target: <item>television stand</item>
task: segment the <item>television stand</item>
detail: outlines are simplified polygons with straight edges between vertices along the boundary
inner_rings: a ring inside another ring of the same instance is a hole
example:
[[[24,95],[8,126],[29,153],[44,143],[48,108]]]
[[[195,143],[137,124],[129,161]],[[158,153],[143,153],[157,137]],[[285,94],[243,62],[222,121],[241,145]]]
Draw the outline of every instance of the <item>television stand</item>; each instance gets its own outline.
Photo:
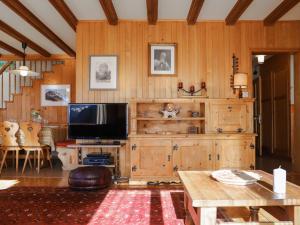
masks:
[[[119,143],[115,142],[110,143],[100,142],[100,144],[98,143],[87,143],[73,144],[67,145],[68,148],[72,148],[77,150],[78,154],[78,166],[85,166],[83,165],[82,150],[85,148],[93,148],[97,149],[97,148],[101,150],[101,153],[103,148],[107,148],[114,149],[115,151],[115,155],[114,164],[110,165],[102,165],[104,166],[114,168],[114,177],[117,182],[120,177],[120,149],[126,149],[122,147],[126,144],[118,142]]]

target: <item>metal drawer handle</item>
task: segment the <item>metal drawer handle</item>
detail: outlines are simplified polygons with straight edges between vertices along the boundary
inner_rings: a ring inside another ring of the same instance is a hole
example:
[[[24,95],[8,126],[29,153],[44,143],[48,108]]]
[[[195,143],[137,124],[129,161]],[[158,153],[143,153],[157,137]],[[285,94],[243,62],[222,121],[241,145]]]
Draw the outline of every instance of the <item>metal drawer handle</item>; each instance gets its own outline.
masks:
[[[137,148],[136,144],[133,144],[132,146],[132,150],[136,150],[136,146]]]
[[[218,133],[222,133],[223,131],[223,129],[222,128],[218,128],[216,129]]]
[[[178,150],[179,147],[176,143],[173,147],[174,152],[175,151]]]
[[[238,128],[237,131],[239,133],[240,133],[244,130],[242,128]]]

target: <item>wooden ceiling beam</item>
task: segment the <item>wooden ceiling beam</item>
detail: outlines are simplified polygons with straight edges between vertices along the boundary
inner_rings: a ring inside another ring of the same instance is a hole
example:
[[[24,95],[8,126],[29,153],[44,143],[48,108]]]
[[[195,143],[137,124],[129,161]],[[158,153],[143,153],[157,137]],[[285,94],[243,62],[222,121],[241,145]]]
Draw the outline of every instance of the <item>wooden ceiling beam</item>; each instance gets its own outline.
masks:
[[[19,41],[28,44],[26,45],[40,54],[46,57],[50,57],[51,55],[48,51],[44,49],[32,41],[31,40],[20,33],[13,28],[8,25],[1,20],[0,21],[0,30],[1,30],[9,35],[15,39]]]
[[[281,4],[272,11],[264,20],[264,25],[268,26],[272,25],[277,21],[290,10],[296,5],[300,2],[300,0],[284,0]]]
[[[76,17],[65,2],[64,0],[48,0],[57,11],[65,20],[76,33],[76,27],[78,23],[78,19]]]
[[[22,57],[26,56],[25,55],[24,53],[11,46],[0,40],[0,48],[1,48],[15,55]]]
[[[155,25],[157,21],[158,17],[158,0],[148,0],[146,1],[147,7],[147,12],[148,24],[153,25]]]
[[[115,10],[114,6],[112,2],[112,0],[99,0],[100,3],[105,14],[110,25],[117,25],[118,23],[118,17]]]
[[[196,22],[200,13],[202,6],[203,6],[204,0],[193,0],[191,4],[187,18],[187,23],[190,25],[194,25]]]
[[[51,30],[40,20],[29,10],[18,0],[10,1],[12,0],[0,0],[18,15],[24,19],[27,22],[41,33],[55,44],[70,56],[75,57],[76,55],[75,51],[72,49],[64,42]]]
[[[12,62],[13,61],[9,61],[5,63],[0,69],[0,75],[2,75],[5,70],[9,67]]]
[[[233,25],[237,22],[240,17],[245,11],[253,1],[254,0],[238,0],[228,15],[225,20],[227,25]]]

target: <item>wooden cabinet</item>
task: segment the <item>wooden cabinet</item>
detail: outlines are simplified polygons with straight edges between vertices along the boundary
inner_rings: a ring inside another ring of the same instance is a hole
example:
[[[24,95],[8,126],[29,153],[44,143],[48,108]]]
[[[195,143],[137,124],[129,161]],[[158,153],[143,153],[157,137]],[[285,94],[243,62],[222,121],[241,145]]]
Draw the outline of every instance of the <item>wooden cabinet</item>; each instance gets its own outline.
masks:
[[[178,170],[208,170],[213,169],[213,140],[173,140],[173,167],[175,172]]]
[[[155,176],[159,177],[166,176],[172,176],[172,149],[171,140],[155,140],[151,139],[147,140],[132,139],[131,142],[131,171],[132,177],[148,177]]]
[[[184,170],[212,170],[222,168],[240,168],[247,169],[254,168],[255,163],[254,138],[252,121],[253,113],[253,99],[194,99],[150,99],[134,100],[131,102],[130,113],[131,117],[130,132],[131,160],[131,181],[168,181],[176,179],[177,171]],[[176,117],[172,118],[163,118],[160,112],[168,103],[170,103],[180,110]]]
[[[217,100],[210,102],[209,107],[209,124],[207,130],[210,134],[211,132],[224,133],[253,133],[253,111],[252,106],[253,108],[253,102],[245,101],[232,100],[228,100],[222,101]]]
[[[249,138],[251,139],[243,139],[223,140],[219,140],[215,141],[215,163],[215,169],[229,168],[248,169],[254,169],[255,161],[255,153],[254,138]]]

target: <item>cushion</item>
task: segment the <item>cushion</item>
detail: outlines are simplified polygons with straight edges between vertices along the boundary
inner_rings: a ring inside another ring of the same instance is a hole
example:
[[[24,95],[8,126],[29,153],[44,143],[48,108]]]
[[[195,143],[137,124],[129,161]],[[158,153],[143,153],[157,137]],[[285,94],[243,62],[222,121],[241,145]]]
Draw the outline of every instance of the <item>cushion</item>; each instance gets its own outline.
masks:
[[[69,180],[68,180],[70,188],[77,190],[91,190],[105,188],[111,185],[112,181],[112,176],[111,172],[107,167],[99,166],[86,166],[84,167],[79,167],[71,171],[70,172],[69,176]]]

